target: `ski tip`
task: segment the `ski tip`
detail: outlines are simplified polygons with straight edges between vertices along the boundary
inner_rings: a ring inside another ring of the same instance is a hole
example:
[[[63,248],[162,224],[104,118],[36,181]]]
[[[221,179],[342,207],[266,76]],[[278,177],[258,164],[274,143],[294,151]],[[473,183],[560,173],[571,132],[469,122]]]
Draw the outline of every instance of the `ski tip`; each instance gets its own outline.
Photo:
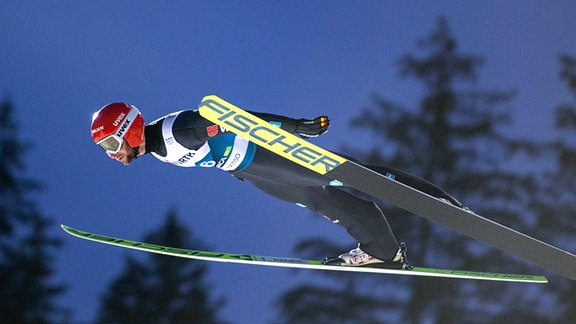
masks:
[[[76,231],[75,229],[71,227],[64,224],[62,224],[60,225],[63,230],[67,233],[73,235]]]

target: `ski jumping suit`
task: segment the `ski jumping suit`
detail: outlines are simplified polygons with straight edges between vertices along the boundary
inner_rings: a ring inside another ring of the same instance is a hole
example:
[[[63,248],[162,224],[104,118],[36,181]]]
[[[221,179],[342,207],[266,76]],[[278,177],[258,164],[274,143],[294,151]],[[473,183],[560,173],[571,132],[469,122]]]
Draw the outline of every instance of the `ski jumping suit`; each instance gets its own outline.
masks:
[[[305,206],[312,211],[322,214],[343,227],[359,242],[362,250],[381,260],[392,260],[398,249],[398,243],[383,213],[375,203],[358,197],[345,190],[341,183],[334,184],[330,179],[290,161],[265,149],[259,148],[253,143],[224,129],[205,119],[197,111],[187,110],[170,114],[157,120],[145,127],[146,153],[151,153],[160,160],[182,167],[216,167],[229,172],[239,179],[248,181],[258,188],[271,195],[283,200]],[[437,187],[423,180],[396,169],[380,166],[364,166],[433,196],[444,198],[454,203],[453,198]],[[255,115],[289,132],[295,132],[297,120],[283,116],[251,112]]]

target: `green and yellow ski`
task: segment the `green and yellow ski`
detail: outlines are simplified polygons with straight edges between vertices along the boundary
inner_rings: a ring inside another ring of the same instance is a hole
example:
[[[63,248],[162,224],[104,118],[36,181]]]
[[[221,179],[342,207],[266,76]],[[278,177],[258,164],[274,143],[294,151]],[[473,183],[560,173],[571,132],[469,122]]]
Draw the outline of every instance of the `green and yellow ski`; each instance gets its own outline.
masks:
[[[294,258],[263,256],[244,254],[213,252],[171,247],[135,241],[96,234],[75,229],[65,225],[61,225],[64,231],[74,236],[84,239],[131,249],[172,256],[200,260],[222,262],[280,267],[299,268],[323,270],[343,271],[390,274],[467,279],[535,283],[546,283],[547,279],[543,276],[508,274],[503,274],[479,272],[450,270],[416,267],[410,270],[392,269],[330,265],[325,265],[320,261]]]

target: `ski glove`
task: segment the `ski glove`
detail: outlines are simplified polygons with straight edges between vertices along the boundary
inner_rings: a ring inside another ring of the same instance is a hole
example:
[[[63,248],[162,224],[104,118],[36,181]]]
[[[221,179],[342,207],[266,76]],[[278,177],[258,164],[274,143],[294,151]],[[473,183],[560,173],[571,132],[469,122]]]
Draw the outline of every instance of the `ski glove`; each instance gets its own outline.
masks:
[[[311,120],[305,119],[297,119],[296,133],[302,137],[310,138],[315,137],[322,135],[327,132],[330,125],[330,119],[326,116],[321,116]]]

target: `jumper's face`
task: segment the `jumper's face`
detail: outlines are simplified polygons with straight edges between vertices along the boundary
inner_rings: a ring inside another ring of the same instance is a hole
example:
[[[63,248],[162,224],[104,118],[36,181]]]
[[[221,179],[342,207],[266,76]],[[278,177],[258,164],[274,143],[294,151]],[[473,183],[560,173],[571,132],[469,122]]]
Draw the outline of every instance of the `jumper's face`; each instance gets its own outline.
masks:
[[[136,149],[133,148],[128,145],[127,141],[123,141],[122,145],[120,149],[117,153],[109,154],[108,154],[111,158],[116,160],[124,164],[125,165],[130,165],[133,160],[137,157],[136,153]]]

